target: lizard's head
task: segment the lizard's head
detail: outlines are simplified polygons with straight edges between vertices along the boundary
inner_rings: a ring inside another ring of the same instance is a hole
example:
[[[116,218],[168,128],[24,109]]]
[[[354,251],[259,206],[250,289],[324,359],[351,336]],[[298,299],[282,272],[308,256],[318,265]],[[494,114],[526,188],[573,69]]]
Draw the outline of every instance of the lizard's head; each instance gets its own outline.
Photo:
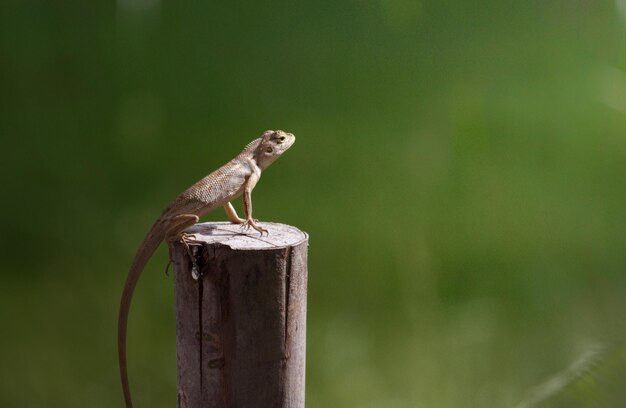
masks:
[[[261,169],[265,169],[275,160],[291,147],[295,141],[295,137],[293,134],[285,132],[281,130],[269,130],[264,132],[255,153],[257,164]]]

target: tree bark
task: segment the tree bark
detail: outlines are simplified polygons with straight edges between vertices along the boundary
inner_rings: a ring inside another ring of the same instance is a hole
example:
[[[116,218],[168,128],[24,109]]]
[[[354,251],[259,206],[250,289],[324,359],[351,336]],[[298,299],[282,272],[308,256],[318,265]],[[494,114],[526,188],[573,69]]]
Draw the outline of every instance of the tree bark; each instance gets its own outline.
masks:
[[[262,236],[254,230],[243,231],[240,226],[228,223],[204,223],[190,228],[186,232],[195,235],[195,242],[188,251],[183,243],[169,244],[174,263],[175,279],[178,387],[178,408],[221,408],[225,407],[252,408],[259,407],[304,408],[307,265],[308,235],[292,226],[270,223],[259,223],[269,231],[269,236]],[[194,272],[192,256],[197,266]]]

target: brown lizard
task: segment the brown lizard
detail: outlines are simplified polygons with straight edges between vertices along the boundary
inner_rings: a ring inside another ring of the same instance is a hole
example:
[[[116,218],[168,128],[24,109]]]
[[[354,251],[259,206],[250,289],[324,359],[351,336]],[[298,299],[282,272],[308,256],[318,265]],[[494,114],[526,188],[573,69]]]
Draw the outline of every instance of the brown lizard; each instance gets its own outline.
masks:
[[[280,130],[274,131],[268,130],[259,138],[248,144],[242,152],[229,162],[193,185],[176,198],[162,213],[154,223],[138,250],[128,273],[124,287],[119,310],[118,329],[118,352],[120,373],[126,408],[132,408],[132,403],[128,381],[126,350],[127,324],[129,309],[133,293],[140,275],[148,261],[163,240],[189,242],[184,230],[197,223],[200,217],[220,207],[224,208],[230,221],[248,228],[252,227],[262,235],[268,231],[258,225],[256,220],[252,218],[251,193],[259,179],[262,171],[291,147],[295,140],[294,135]],[[246,219],[240,219],[230,202],[243,194],[243,203]]]

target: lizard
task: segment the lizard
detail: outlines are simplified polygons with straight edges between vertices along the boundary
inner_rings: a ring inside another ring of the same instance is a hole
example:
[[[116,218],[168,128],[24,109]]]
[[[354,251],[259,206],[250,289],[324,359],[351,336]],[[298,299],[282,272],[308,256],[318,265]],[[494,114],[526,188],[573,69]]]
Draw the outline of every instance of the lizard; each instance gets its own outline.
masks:
[[[187,245],[190,237],[183,231],[197,223],[200,217],[223,206],[230,222],[241,225],[247,229],[252,228],[262,235],[269,232],[260,226],[252,216],[251,193],[265,169],[293,145],[296,136],[281,130],[268,130],[247,145],[242,152],[229,162],[208,175],[190,187],[173,200],[155,221],[137,251],[126,278],[120,304],[118,320],[118,354],[120,374],[126,408],[133,408],[128,379],[126,344],[129,309],[136,284],[145,266],[162,241],[174,242],[179,241]],[[231,201],[242,195],[245,219],[239,217]]]

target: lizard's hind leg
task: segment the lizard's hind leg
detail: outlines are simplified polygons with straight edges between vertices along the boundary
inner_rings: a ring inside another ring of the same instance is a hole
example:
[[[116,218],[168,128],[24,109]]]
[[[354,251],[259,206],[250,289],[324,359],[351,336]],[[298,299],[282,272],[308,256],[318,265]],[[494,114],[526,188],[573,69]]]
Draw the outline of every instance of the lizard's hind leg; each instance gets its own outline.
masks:
[[[198,215],[190,214],[182,214],[172,218],[172,225],[166,233],[166,240],[169,242],[174,242],[178,241],[184,244],[187,252],[187,253],[192,263],[192,275],[194,279],[198,279],[199,275],[199,269],[195,258],[194,253],[191,249],[191,245],[199,245],[198,241],[195,238],[194,234],[185,233],[184,230],[197,223],[199,219]]]

